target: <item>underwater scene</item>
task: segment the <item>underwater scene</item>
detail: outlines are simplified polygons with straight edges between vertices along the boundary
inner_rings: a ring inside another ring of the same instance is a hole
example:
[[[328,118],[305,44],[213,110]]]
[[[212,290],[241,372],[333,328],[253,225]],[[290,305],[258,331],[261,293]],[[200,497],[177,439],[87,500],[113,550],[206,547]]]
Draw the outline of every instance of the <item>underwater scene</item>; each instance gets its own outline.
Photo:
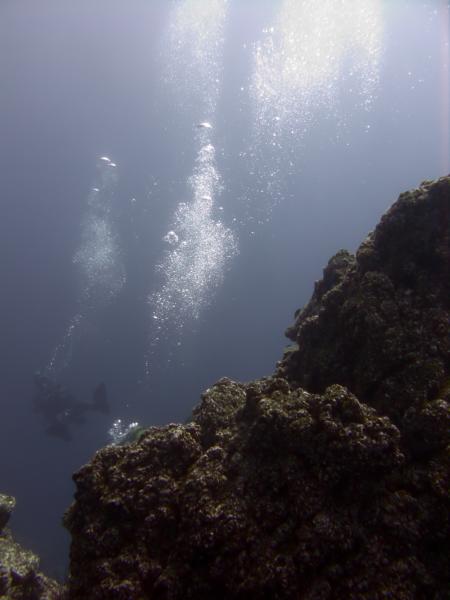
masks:
[[[450,178],[450,0],[107,0],[1,0],[0,5],[0,246],[1,250],[0,335],[0,598],[308,598],[444,598],[448,584],[448,498],[450,467],[443,457],[450,429]],[[40,580],[35,556],[13,577],[5,540],[9,537],[39,558]]]

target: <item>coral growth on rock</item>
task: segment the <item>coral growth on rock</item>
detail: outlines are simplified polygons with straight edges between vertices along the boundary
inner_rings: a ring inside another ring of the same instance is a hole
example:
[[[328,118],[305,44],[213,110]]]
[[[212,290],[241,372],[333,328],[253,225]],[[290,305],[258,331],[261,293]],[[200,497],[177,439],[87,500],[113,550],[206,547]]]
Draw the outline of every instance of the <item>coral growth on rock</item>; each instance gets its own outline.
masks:
[[[62,587],[56,582],[46,577],[38,571],[39,561],[38,557],[15,542],[9,530],[5,529],[15,505],[15,501],[13,497],[0,494],[0,598],[6,600],[57,600],[62,598]]]
[[[450,176],[401,195],[354,256],[342,250],[331,259],[307,306],[301,310],[287,335],[298,344],[285,354],[273,376],[243,385],[224,378],[205,392],[189,423],[149,429],[133,444],[105,447],[73,476],[78,490],[64,521],[72,536],[69,596],[72,600],[120,599],[197,600],[243,599],[374,600],[379,598],[444,600],[450,588],[450,453]]]
[[[450,201],[449,178],[443,178],[435,182],[424,182],[419,189],[404,193],[382,218],[380,223],[360,247],[355,258],[343,250],[332,258],[325,270],[323,280],[317,283],[311,301],[298,315],[295,324],[286,331],[287,335],[298,343],[298,350],[281,363],[280,373],[310,391],[321,392],[329,385],[339,383],[349,388],[362,401],[369,404],[399,424],[408,410],[420,409],[424,402],[438,397],[447,375],[450,353],[449,319],[450,301]]]

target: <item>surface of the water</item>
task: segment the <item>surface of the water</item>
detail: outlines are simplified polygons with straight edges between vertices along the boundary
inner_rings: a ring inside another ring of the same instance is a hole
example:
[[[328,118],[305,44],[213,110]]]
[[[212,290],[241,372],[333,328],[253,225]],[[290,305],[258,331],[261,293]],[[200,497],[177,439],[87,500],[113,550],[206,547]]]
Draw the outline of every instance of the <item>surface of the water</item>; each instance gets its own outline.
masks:
[[[62,577],[68,556],[68,539],[59,521],[73,494],[71,474],[109,440],[107,432],[115,418],[152,425],[185,420],[203,390],[223,375],[245,381],[271,372],[286,343],[282,335],[296,308],[306,302],[329,257],[342,246],[354,250],[401,191],[449,172],[449,1],[324,0],[242,0],[118,1],[4,0],[0,5],[0,179],[1,330],[0,397],[2,412],[0,446],[0,491],[15,495],[18,505],[12,524],[18,539],[41,555],[43,569]],[[88,399],[97,382],[105,381],[112,407],[111,416],[94,415],[69,443],[45,435],[41,417],[32,411],[33,373],[38,369],[67,386],[78,399]],[[99,157],[108,156],[116,168]]]

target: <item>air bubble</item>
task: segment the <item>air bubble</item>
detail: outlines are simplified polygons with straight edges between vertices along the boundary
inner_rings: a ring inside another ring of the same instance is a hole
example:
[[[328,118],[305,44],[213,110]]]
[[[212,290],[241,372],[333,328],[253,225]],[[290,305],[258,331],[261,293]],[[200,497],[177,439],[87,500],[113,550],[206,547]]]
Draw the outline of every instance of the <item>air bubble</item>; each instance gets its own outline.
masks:
[[[175,231],[171,230],[163,237],[163,240],[171,246],[178,244],[179,240],[179,238]]]

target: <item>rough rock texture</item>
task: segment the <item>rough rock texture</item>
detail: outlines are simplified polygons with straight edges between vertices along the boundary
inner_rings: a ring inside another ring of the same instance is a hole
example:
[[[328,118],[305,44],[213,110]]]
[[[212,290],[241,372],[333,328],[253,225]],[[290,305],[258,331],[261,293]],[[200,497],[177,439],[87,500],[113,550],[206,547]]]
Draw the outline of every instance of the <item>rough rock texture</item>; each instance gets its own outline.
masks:
[[[57,600],[62,598],[63,591],[61,586],[38,571],[39,561],[38,557],[31,552],[24,549],[14,541],[9,530],[5,528],[16,502],[13,497],[0,494],[0,600]]]
[[[285,333],[298,344],[298,351],[292,353],[282,362],[280,373],[310,391],[323,392],[328,385],[339,383],[346,386],[362,400],[400,424],[407,411],[410,419],[413,407],[419,408],[424,401],[439,398],[442,386],[449,382],[447,375],[450,356],[449,318],[450,300],[450,200],[449,177],[435,182],[424,182],[420,188],[402,195],[360,247],[355,258],[343,250],[332,258],[325,270],[323,280],[317,283],[311,301],[298,315],[295,324]]]
[[[16,504],[15,500],[12,496],[8,496],[0,493],[0,535],[8,522]]]
[[[342,251],[332,258],[308,305],[298,315],[288,335],[298,343],[285,354],[274,376],[244,385],[224,378],[205,393],[189,424],[148,429],[135,444],[108,447],[98,452],[92,461],[75,474],[76,499],[66,516],[66,525],[72,534],[70,599],[108,599],[207,600],[234,599],[377,600],[383,598],[441,600],[450,598],[450,408],[450,221],[450,178],[442,178],[401,196],[354,256]]]

